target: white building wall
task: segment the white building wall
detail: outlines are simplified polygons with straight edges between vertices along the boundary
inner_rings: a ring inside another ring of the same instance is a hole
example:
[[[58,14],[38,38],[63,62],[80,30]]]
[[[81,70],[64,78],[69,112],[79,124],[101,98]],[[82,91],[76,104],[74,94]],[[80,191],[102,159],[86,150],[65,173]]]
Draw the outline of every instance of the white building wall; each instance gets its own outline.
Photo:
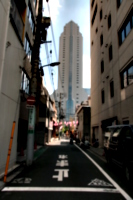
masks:
[[[16,163],[17,153],[17,145],[18,125],[19,112],[20,102],[20,93],[21,79],[21,75],[22,69],[21,71],[20,67],[23,67],[23,59],[25,55],[24,47],[23,46],[20,42],[12,25],[10,21],[9,13],[10,11],[10,0],[1,0],[0,3],[0,42],[1,46],[0,51],[0,173],[5,171],[5,169],[8,150],[13,123],[14,119],[16,122],[13,140],[11,154],[10,159],[9,168],[15,164]],[[26,22],[26,30],[28,34],[28,31],[30,36],[29,36],[31,40],[31,44],[33,44],[33,34],[30,33],[30,30],[28,30],[28,21],[24,21]],[[6,49],[6,46],[9,41],[9,45]],[[31,0],[31,3],[33,7],[33,0]],[[28,1],[26,0],[26,4],[28,5]],[[33,8],[34,12],[35,15],[35,8]],[[24,37],[23,39],[23,44],[24,42]]]

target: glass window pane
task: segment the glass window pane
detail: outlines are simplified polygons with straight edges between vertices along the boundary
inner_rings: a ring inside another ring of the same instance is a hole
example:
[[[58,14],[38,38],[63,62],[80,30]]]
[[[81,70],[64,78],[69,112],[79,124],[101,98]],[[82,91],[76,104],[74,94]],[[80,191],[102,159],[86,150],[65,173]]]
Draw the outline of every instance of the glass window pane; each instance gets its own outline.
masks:
[[[23,89],[23,84],[24,76],[24,72],[22,70],[21,79],[21,89]]]
[[[121,34],[122,39],[122,43],[125,39],[125,36],[124,29]]]
[[[124,87],[128,86],[127,85],[127,73],[126,70],[123,74],[123,79]]]
[[[26,48],[27,40],[25,36],[24,45],[24,49],[26,52]]]
[[[131,66],[128,70],[128,84],[131,84],[133,81],[133,66]]]
[[[126,37],[128,35],[131,29],[130,22],[130,20],[126,26]]]
[[[27,45],[26,50],[26,54],[28,54],[29,48],[29,43],[27,39]]]
[[[29,80],[27,78],[27,82],[26,93],[29,94]]]
[[[27,77],[26,79],[26,74],[24,74],[24,78],[23,81],[24,79],[23,86],[23,90],[27,89],[26,88],[26,81]]]
[[[27,15],[29,18],[29,5],[27,11]]]

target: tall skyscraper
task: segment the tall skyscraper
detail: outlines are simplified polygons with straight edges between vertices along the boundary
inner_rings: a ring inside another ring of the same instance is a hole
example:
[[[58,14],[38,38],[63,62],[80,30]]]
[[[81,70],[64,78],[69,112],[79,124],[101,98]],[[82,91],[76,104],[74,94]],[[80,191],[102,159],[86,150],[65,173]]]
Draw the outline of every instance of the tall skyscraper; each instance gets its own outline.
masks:
[[[107,126],[117,124],[133,123],[133,61],[133,0],[120,0],[108,1],[90,0],[91,16],[91,123],[92,135],[99,139],[100,145],[103,146],[103,136]]]
[[[59,65],[58,78],[58,93],[63,93],[64,98],[61,99],[61,107],[62,107],[67,120],[74,117],[75,109],[76,104],[80,104],[83,100],[87,99],[87,94],[82,87],[82,83],[83,59],[83,39],[82,35],[79,31],[79,28],[77,24],[76,24],[72,21],[69,22],[69,23],[65,25],[64,30],[60,37],[59,56],[59,61],[62,63]]]

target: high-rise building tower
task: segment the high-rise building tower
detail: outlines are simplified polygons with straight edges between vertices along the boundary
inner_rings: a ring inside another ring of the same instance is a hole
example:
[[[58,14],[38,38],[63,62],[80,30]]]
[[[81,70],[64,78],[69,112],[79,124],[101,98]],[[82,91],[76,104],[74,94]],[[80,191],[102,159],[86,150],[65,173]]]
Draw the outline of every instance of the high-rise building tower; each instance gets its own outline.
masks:
[[[103,140],[104,134],[107,126],[117,124],[133,123],[133,61],[133,0],[120,0],[108,1],[90,0],[91,16],[91,80],[91,122],[92,136],[99,139],[100,145],[103,145]]]
[[[74,117],[75,109],[76,104],[80,104],[83,100],[87,99],[87,94],[82,87],[82,81],[83,61],[83,39],[82,35],[79,31],[79,28],[77,24],[76,24],[72,21],[69,22],[69,23],[65,25],[64,30],[60,37],[59,56],[59,60],[61,63],[59,67],[58,76],[58,93],[63,93],[64,98],[61,99],[61,107],[62,107],[67,120]]]

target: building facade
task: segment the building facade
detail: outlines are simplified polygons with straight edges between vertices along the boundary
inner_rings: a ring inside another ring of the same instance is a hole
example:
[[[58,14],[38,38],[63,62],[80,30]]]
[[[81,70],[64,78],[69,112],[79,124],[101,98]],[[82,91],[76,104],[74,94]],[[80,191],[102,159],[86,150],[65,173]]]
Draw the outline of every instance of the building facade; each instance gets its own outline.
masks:
[[[133,124],[133,111],[132,113],[133,105],[133,40],[133,0],[120,0],[108,1],[90,0],[91,20],[90,24],[91,30],[91,137],[94,138],[94,137],[99,139],[100,146],[104,145],[103,144],[103,138],[105,130],[108,125],[128,123]]]
[[[89,140],[90,142],[90,137],[91,121],[91,108],[89,104],[89,100],[85,101],[81,104],[81,105],[77,107],[76,111],[75,115],[76,113],[76,118],[78,119],[77,130],[76,130],[78,134],[78,137],[80,141],[83,140]]]
[[[58,93],[63,93],[63,97],[61,100],[61,107],[63,108],[66,119],[67,120],[74,117],[75,109],[77,103],[78,105],[82,101],[87,98],[87,94],[82,87],[83,81],[82,83],[83,76],[83,72],[82,74],[83,68],[83,39],[82,35],[79,31],[79,28],[77,24],[76,24],[72,21],[69,22],[69,23],[65,25],[64,30],[60,37],[59,52],[59,61],[62,63],[59,65],[58,78]]]
[[[13,141],[10,159],[9,168],[13,166],[16,162],[17,155],[18,133],[18,129],[19,123],[27,123],[26,120],[28,120],[28,112],[26,109],[26,99],[29,93],[29,81],[31,77],[31,60],[32,48],[34,40],[36,18],[37,12],[36,12],[38,4],[36,0],[19,0],[21,1],[13,0],[0,0],[0,42],[1,46],[0,51],[0,131],[0,173],[5,170],[7,156],[13,121],[15,121],[15,128]],[[23,130],[21,134],[23,135],[27,134],[26,130]]]

